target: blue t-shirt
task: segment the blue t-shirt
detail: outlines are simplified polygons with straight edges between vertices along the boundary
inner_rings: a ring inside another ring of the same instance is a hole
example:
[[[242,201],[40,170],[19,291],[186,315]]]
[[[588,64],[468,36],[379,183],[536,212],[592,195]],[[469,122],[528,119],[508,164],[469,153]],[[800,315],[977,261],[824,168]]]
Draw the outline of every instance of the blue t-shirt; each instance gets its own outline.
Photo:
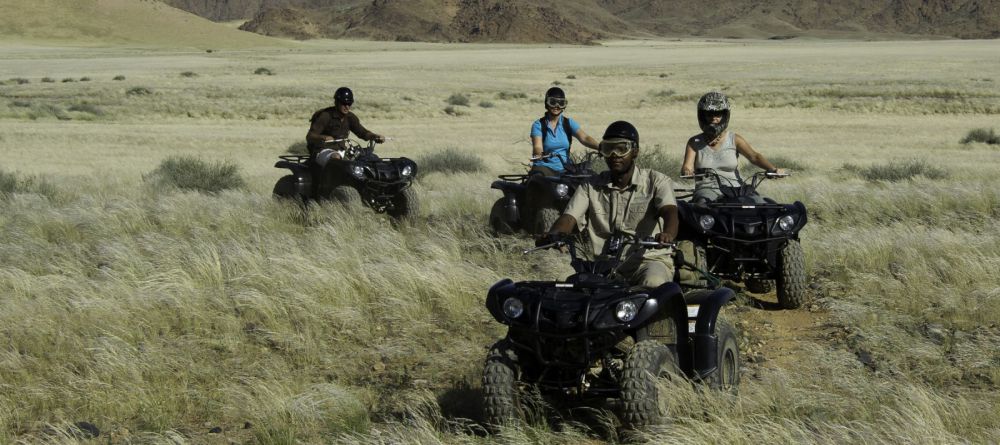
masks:
[[[541,161],[535,161],[533,165],[547,167],[555,171],[564,171],[564,162],[568,162],[568,154],[570,143],[565,130],[563,128],[563,116],[559,117],[555,130],[549,127],[547,118],[544,130],[549,133],[544,137],[543,148],[543,154],[555,153],[557,156]],[[543,126],[540,119],[536,119],[532,125],[531,132],[531,137],[542,137]],[[570,127],[570,133],[575,134],[579,131],[580,126],[573,118],[566,117]]]

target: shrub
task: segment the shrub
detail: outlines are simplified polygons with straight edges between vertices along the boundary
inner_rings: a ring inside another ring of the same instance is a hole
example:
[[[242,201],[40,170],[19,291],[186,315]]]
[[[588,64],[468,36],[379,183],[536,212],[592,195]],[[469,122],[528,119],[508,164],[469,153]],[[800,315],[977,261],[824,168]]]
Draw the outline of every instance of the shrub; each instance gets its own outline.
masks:
[[[505,100],[519,99],[523,99],[527,98],[527,94],[520,92],[512,92],[502,91],[497,94],[498,99]]]
[[[180,73],[180,76],[188,78],[198,77],[198,74],[194,72],[190,71],[187,71]]]
[[[11,106],[16,107],[23,108],[27,108],[32,106],[32,104],[30,101],[18,100],[14,100],[11,104]]]
[[[666,78],[670,76],[670,73],[660,73],[659,76],[661,78]]]
[[[877,164],[866,167],[863,167],[852,164],[844,164],[842,169],[856,174],[863,179],[874,182],[879,181],[895,182],[912,179],[917,176],[921,176],[931,179],[942,179],[948,176],[947,171],[934,166],[923,160],[907,160],[905,161],[892,161],[886,164]]]
[[[13,78],[9,79],[10,82],[19,85],[21,85],[30,83],[30,80],[25,78]]]
[[[482,108],[490,108],[494,107],[494,106],[493,102],[487,101],[482,101],[477,105]]]
[[[666,90],[654,91],[649,94],[655,98],[666,98],[674,96],[676,93],[676,91],[672,89],[664,89]]]
[[[47,182],[30,176],[22,179],[15,174],[0,170],[0,199],[15,193],[35,193],[46,197],[52,200],[57,194],[57,190],[54,186]]]
[[[427,155],[418,160],[418,164],[420,171],[425,173],[436,172],[448,173],[477,172],[485,170],[485,165],[481,158],[477,155],[472,153],[464,152],[456,148],[446,148],[446,149]]]
[[[80,82],[87,82],[91,80],[91,78],[87,77],[82,77],[78,80],[80,80]]]
[[[460,93],[455,93],[450,96],[446,101],[448,104],[456,106],[469,106],[470,101],[468,97]]]
[[[127,78],[123,75],[118,75],[113,78],[114,81],[123,81]]]
[[[551,83],[551,84],[555,86],[563,85],[563,83],[557,80],[556,80]]]
[[[182,156],[173,156],[166,159],[153,171],[144,177],[146,181],[157,187],[176,188],[186,190],[193,190],[206,193],[215,193],[225,190],[245,187],[245,183],[241,176],[237,165],[226,162],[218,162],[210,163],[197,158]]]
[[[1000,136],[992,129],[978,128],[970,131],[960,142],[963,144],[967,144],[975,142],[984,143],[994,145],[1000,144]]]
[[[467,113],[450,105],[446,107],[445,107],[443,111],[447,114],[449,115],[456,116],[462,116],[467,114]]]
[[[307,142],[301,141],[289,145],[286,151],[289,154],[308,154]]]
[[[255,75],[267,75],[269,76],[274,75],[274,72],[268,68],[264,67],[258,67],[254,72]]]
[[[152,90],[146,87],[133,87],[126,91],[126,96],[138,96],[149,95],[154,94]]]
[[[60,81],[63,83],[68,83],[75,82],[76,80],[72,78],[64,78]]]
[[[576,76],[573,74],[571,74],[566,76],[567,79],[576,79]]]
[[[103,116],[106,114],[105,111],[96,105],[87,103],[82,103],[71,105],[67,110],[69,111],[82,112],[91,114],[97,116]]]
[[[41,80],[41,82],[46,83],[55,83],[56,81],[56,80],[50,77],[43,77]]]

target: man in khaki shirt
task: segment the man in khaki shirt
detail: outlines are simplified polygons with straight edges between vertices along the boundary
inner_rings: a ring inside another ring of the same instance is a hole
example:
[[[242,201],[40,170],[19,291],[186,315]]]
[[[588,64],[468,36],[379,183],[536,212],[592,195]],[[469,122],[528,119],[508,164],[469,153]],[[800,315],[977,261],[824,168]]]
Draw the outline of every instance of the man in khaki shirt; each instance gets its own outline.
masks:
[[[653,236],[657,242],[670,242],[676,237],[678,226],[677,208],[671,181],[662,173],[636,167],[635,163],[639,150],[637,129],[627,122],[619,121],[608,126],[599,148],[607,163],[609,170],[596,177],[589,183],[582,185],[577,189],[562,215],[556,221],[549,232],[539,240],[539,244],[545,244],[558,237],[569,234],[577,224],[591,243],[593,252],[601,253],[606,239],[618,230],[644,238]],[[629,251],[618,271],[632,284],[653,288],[671,280],[675,274],[670,252],[660,250],[647,250],[644,255],[635,250]]]

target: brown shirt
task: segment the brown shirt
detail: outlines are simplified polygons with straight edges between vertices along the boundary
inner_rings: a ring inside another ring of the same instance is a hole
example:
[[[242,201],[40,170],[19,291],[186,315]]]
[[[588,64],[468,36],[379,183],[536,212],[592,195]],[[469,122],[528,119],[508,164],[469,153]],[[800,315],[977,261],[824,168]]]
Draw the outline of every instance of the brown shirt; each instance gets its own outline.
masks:
[[[360,124],[359,118],[353,113],[349,111],[346,115],[342,114],[335,108],[328,108],[317,113],[312,121],[309,131],[306,137],[310,153],[315,153],[322,149],[323,137],[328,136],[338,139],[348,138],[349,132],[354,133],[358,137],[366,141],[370,140],[375,137],[375,134],[368,130]]]

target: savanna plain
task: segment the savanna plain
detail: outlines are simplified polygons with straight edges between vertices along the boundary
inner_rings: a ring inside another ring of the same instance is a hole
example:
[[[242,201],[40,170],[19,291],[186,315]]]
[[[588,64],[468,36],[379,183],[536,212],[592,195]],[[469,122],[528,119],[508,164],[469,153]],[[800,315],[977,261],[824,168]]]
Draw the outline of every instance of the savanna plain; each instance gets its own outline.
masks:
[[[0,443],[526,443],[569,444],[617,442],[614,411],[600,406],[533,416],[527,425],[486,436],[481,425],[480,369],[488,347],[505,332],[482,307],[487,288],[497,279],[555,279],[561,269],[559,253],[519,254],[533,242],[526,236],[493,236],[485,219],[498,193],[488,186],[497,174],[524,171],[530,122],[543,114],[542,95],[553,84],[566,89],[569,114],[598,138],[610,121],[634,122],[642,137],[639,163],[677,178],[684,142],[698,131],[694,103],[705,91],[723,90],[735,103],[731,127],[793,176],[765,183],[760,191],[780,201],[803,201],[811,214],[802,234],[812,299],[800,310],[776,311],[755,302],[775,297],[743,293],[728,310],[742,332],[743,374],[739,395],[710,392],[685,383],[667,383],[670,421],[640,438],[655,443],[1000,443],[1000,184],[1000,146],[993,137],[961,143],[974,130],[996,128],[1000,111],[1000,41],[903,42],[682,40],[615,42],[583,47],[347,42],[310,42],[263,50],[195,50],[7,45],[0,47],[0,385]],[[357,113],[368,128],[392,138],[378,152],[418,160],[421,216],[397,225],[385,216],[324,203],[307,208],[271,198],[271,186],[285,172],[272,167],[278,155],[300,148],[312,112],[329,104],[334,89],[343,84],[355,89]],[[186,172],[177,159],[200,159],[208,168]]]

